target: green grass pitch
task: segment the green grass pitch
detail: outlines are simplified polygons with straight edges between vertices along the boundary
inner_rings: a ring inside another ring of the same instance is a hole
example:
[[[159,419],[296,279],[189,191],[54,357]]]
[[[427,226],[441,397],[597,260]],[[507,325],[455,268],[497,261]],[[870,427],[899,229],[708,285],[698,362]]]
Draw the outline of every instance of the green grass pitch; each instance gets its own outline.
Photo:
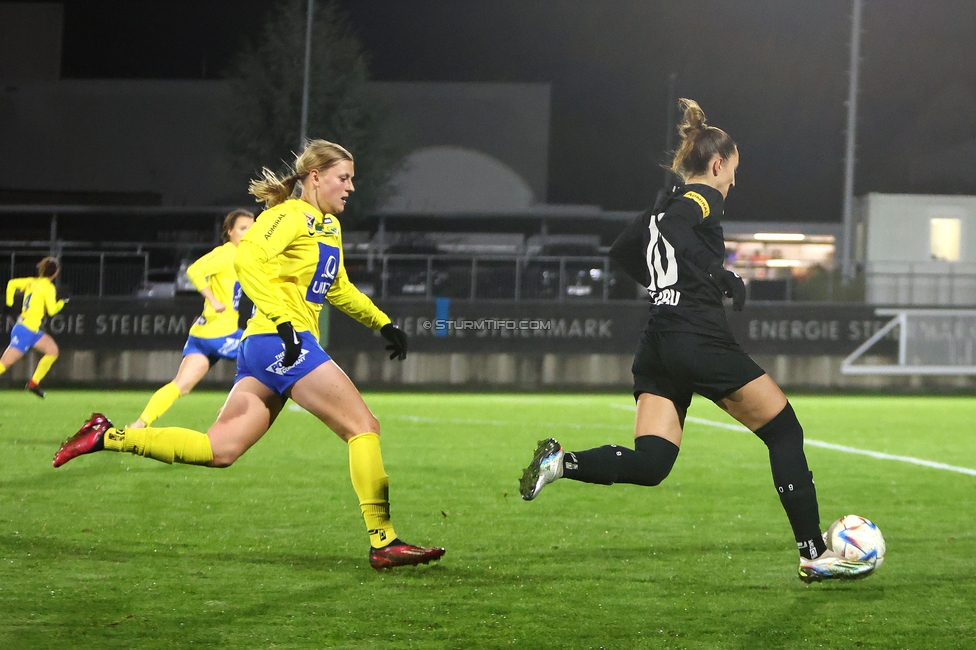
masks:
[[[877,574],[857,583],[804,585],[796,577],[796,548],[771,482],[764,446],[753,435],[689,421],[676,469],[661,487],[593,486],[561,480],[528,504],[518,496],[517,480],[538,439],[554,435],[570,450],[631,441],[633,402],[627,395],[534,395],[366,394],[367,402],[379,418],[397,532],[411,543],[444,545],[448,552],[440,563],[378,574],[368,567],[365,529],[349,479],[345,445],[311,415],[286,408],[270,432],[232,468],[221,470],[163,464],[126,454],[98,453],[53,470],[52,453],[96,409],[123,423],[136,417],[150,393],[50,391],[45,401],[19,391],[0,391],[0,649],[70,648],[736,648],[973,648],[976,644],[976,476],[808,446],[806,453],[817,478],[823,527],[842,514],[857,513],[877,522],[889,542],[887,560]],[[800,396],[792,399],[809,439],[976,469],[976,400],[965,398]],[[207,429],[225,395],[201,391],[179,401],[158,424]],[[696,398],[690,416],[725,423],[732,420],[706,400]]]

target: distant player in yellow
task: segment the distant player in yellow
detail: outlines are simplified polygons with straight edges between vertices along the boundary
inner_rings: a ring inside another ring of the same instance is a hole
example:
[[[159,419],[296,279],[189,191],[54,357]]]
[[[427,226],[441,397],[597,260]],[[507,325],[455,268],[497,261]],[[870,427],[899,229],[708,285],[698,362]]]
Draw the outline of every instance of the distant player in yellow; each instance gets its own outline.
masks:
[[[183,358],[175,379],[155,392],[138,419],[126,428],[140,428],[149,426],[172,406],[177,399],[188,394],[220,358],[236,361],[242,333],[238,326],[238,309],[242,290],[233,264],[241,239],[254,222],[254,214],[241,208],[227,214],[223,222],[223,243],[190,265],[186,272],[192,284],[205,298],[204,311],[191,328],[183,352]]]
[[[55,287],[53,283],[60,270],[60,264],[55,257],[45,257],[37,264],[38,276],[11,279],[6,286],[6,306],[13,306],[16,292],[24,293],[22,312],[11,331],[9,345],[0,357],[0,375],[24,356],[32,347],[38,349],[43,355],[25,388],[42,398],[46,395],[39,385],[59,356],[59,348],[52,337],[41,330],[42,321],[45,317],[55,315],[63,309],[66,301],[57,299]]]
[[[336,216],[342,212],[353,185],[354,165],[352,155],[339,145],[314,139],[296,159],[293,172],[281,179],[265,168],[262,179],[251,183],[250,192],[268,206],[242,240],[234,263],[242,286],[257,308],[245,331],[239,351],[236,382],[217,418],[206,434],[179,428],[116,429],[103,414],[96,414],[56,452],[53,463],[57,468],[77,456],[101,450],[125,451],[163,461],[227,468],[265,434],[289,398],[318,418],[347,443],[352,483],[357,495],[370,539],[369,562],[377,570],[406,565],[425,564],[444,555],[444,548],[408,545],[399,539],[390,520],[389,485],[380,450],[379,424],[350,379],[319,345],[318,317],[325,300],[371,329],[378,330],[390,344],[391,359],[406,357],[407,335],[350,282],[344,268],[340,225]],[[291,198],[297,186],[301,188],[300,199]]]

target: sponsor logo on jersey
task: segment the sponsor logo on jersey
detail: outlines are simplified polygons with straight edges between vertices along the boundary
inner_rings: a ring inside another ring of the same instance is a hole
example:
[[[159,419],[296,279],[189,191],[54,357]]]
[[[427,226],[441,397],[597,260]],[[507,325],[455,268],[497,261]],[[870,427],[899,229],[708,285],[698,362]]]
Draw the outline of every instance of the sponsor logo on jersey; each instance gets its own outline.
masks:
[[[673,289],[663,289],[665,290],[654,292],[649,292],[651,301],[653,305],[662,305],[677,306],[680,299],[680,291]]]
[[[323,217],[322,222],[325,225],[332,224],[333,222],[332,218],[330,217]]]
[[[266,371],[279,376],[284,376],[289,370],[302,364],[308,354],[309,350],[303,348],[296,362],[291,366],[286,367],[282,365],[282,360],[284,356],[284,351],[277,354],[273,363],[266,368]]]
[[[684,196],[695,202],[700,208],[702,212],[703,218],[707,218],[710,214],[710,208],[706,199],[698,193],[693,191],[689,191]]]
[[[318,241],[319,257],[315,272],[308,286],[305,299],[309,302],[317,304],[323,304],[325,296],[335,280],[339,268],[340,252],[338,248]]]
[[[266,241],[270,239],[273,233],[277,227],[285,217],[285,213],[280,213],[276,219],[271,225],[268,230],[265,234],[264,237]]]
[[[306,217],[306,222],[309,235],[323,234],[329,232],[331,233],[334,229],[325,229],[323,224],[331,224],[332,220],[329,218],[325,218],[320,222],[316,222],[315,217],[307,213],[304,213]]]

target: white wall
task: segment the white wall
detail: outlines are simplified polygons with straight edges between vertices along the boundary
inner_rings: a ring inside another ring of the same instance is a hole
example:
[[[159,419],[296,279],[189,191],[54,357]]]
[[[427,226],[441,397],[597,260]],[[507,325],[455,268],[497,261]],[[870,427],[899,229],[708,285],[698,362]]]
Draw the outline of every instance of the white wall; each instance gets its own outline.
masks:
[[[869,304],[935,306],[976,306],[976,196],[879,194],[872,193],[862,198],[861,211],[867,231],[866,254],[866,299]],[[961,222],[960,255],[958,261],[933,260],[931,251],[930,220],[934,218],[958,218]]]
[[[930,218],[953,217],[962,219],[961,255],[959,262],[976,262],[976,196],[885,194],[871,193],[863,197],[863,212],[867,225],[867,242],[866,261],[871,262],[930,262]]]

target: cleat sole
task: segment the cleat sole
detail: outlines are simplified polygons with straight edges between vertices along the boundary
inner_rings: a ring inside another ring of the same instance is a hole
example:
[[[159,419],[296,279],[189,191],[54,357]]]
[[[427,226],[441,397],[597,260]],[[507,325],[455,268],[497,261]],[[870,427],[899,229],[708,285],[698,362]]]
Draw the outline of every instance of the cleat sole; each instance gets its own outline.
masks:
[[[536,486],[537,486],[540,476],[542,460],[559,448],[559,444],[554,438],[548,438],[538,442],[533,458],[528,467],[525,468],[519,482],[519,488],[522,499],[528,501],[533,500],[539,491]]]

